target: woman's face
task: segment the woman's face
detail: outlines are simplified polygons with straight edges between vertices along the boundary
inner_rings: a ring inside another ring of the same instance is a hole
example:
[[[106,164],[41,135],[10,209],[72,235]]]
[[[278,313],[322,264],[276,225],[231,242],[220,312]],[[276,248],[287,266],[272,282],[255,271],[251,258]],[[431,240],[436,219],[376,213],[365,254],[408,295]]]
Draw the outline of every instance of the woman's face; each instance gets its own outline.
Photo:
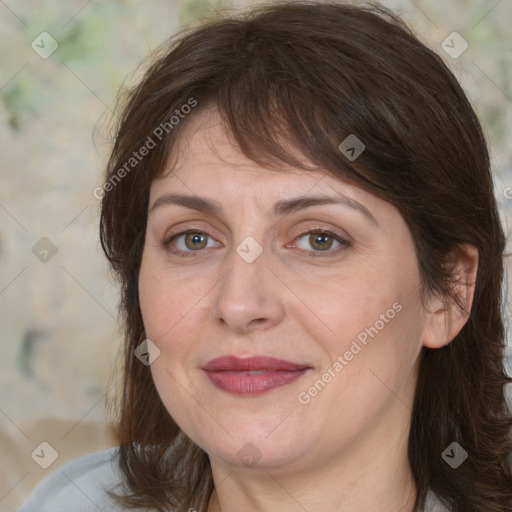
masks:
[[[211,460],[231,465],[308,469],[357,454],[360,463],[397,442],[406,447],[418,358],[427,319],[420,302],[420,278],[411,235],[397,208],[361,189],[321,173],[292,169],[277,171],[267,169],[248,160],[231,144],[214,109],[196,114],[183,133],[176,167],[171,173],[152,182],[148,222],[139,282],[140,303],[147,337],[156,345],[151,371],[160,396],[168,412],[187,435],[210,455]]]

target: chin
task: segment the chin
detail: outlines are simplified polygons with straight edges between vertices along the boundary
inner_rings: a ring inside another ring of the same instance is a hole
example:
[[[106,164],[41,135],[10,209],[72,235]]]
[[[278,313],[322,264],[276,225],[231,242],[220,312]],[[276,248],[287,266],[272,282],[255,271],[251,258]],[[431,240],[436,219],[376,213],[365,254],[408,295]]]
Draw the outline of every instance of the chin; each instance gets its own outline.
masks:
[[[214,438],[202,436],[192,440],[201,447],[211,456],[219,459],[232,466],[252,468],[256,469],[275,468],[291,465],[298,462],[301,458],[307,455],[308,448],[315,445],[311,432],[307,432],[309,439],[304,439],[304,429],[298,425],[294,428],[276,428],[275,421],[269,422],[260,421],[256,425],[253,420],[249,420],[230,424],[228,430],[232,436],[223,430],[222,435]]]

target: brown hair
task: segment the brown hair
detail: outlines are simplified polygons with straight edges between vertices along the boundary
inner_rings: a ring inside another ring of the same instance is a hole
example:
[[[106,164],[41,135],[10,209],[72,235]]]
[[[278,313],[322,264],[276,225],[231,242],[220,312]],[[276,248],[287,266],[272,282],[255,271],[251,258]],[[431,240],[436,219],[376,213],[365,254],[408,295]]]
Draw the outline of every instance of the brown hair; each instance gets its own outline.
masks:
[[[253,161],[278,169],[281,163],[305,169],[304,157],[340,180],[348,180],[396,206],[407,223],[413,238],[424,290],[461,302],[453,293],[450,256],[460,243],[474,244],[480,255],[471,315],[454,340],[442,349],[423,349],[411,421],[408,456],[418,492],[414,510],[422,510],[428,490],[432,490],[453,512],[511,512],[512,496],[510,417],[503,390],[509,380],[503,367],[504,332],[501,294],[505,240],[494,199],[488,152],[479,121],[457,81],[440,57],[419,41],[396,15],[377,5],[358,6],[338,3],[294,2],[260,7],[241,15],[211,20],[178,35],[163,47],[139,84],[131,90],[124,105],[106,175],[100,227],[102,246],[121,285],[125,333],[124,380],[117,424],[120,446],[120,462],[126,484],[126,494],[119,499],[126,505],[186,511],[191,507],[205,512],[214,486],[208,456],[180,430],[162,404],[148,368],[134,356],[134,349],[145,337],[138,295],[138,277],[146,227],[149,191],[153,179],[162,174],[180,132],[190,118],[207,105],[215,105],[242,152]],[[337,147],[351,133],[364,142],[366,150],[352,163]],[[455,471],[440,456],[452,442],[458,442],[470,455]],[[150,147],[150,138],[155,144],[142,159],[130,160],[142,146]],[[186,115],[185,105],[198,105]]]

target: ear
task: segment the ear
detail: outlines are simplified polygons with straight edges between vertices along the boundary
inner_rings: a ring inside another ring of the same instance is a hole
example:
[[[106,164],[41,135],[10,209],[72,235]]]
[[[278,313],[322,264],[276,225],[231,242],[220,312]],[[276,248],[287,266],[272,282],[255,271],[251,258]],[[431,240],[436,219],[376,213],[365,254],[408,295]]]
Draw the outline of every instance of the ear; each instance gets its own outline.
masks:
[[[448,299],[435,296],[430,298],[426,310],[426,321],[423,333],[423,345],[429,348],[440,348],[450,343],[462,329],[469,317],[473,300],[478,264],[478,251],[475,246],[468,244],[460,244],[452,254],[454,266],[453,275],[454,283],[453,294],[457,297],[456,301],[452,296]]]

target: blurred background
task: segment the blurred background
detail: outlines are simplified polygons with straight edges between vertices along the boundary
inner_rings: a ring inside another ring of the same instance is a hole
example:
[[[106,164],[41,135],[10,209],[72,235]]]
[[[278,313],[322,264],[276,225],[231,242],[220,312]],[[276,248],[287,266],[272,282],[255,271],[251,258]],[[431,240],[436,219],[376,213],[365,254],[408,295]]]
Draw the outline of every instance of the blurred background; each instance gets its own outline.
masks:
[[[147,54],[183,26],[226,6],[235,8],[260,3],[205,0],[37,0],[6,0],[0,0],[0,493],[0,512],[12,512],[22,503],[39,480],[64,463],[76,457],[114,445],[108,425],[107,405],[117,386],[112,370],[117,360],[120,341],[117,308],[119,294],[110,277],[98,240],[99,201],[92,193],[99,185],[109,149],[108,125],[119,89],[135,83]],[[399,11],[424,42],[442,56],[460,80],[483,123],[491,150],[496,194],[507,236],[512,224],[512,6],[511,0],[388,0],[381,3]],[[506,314],[510,314],[510,286]]]

